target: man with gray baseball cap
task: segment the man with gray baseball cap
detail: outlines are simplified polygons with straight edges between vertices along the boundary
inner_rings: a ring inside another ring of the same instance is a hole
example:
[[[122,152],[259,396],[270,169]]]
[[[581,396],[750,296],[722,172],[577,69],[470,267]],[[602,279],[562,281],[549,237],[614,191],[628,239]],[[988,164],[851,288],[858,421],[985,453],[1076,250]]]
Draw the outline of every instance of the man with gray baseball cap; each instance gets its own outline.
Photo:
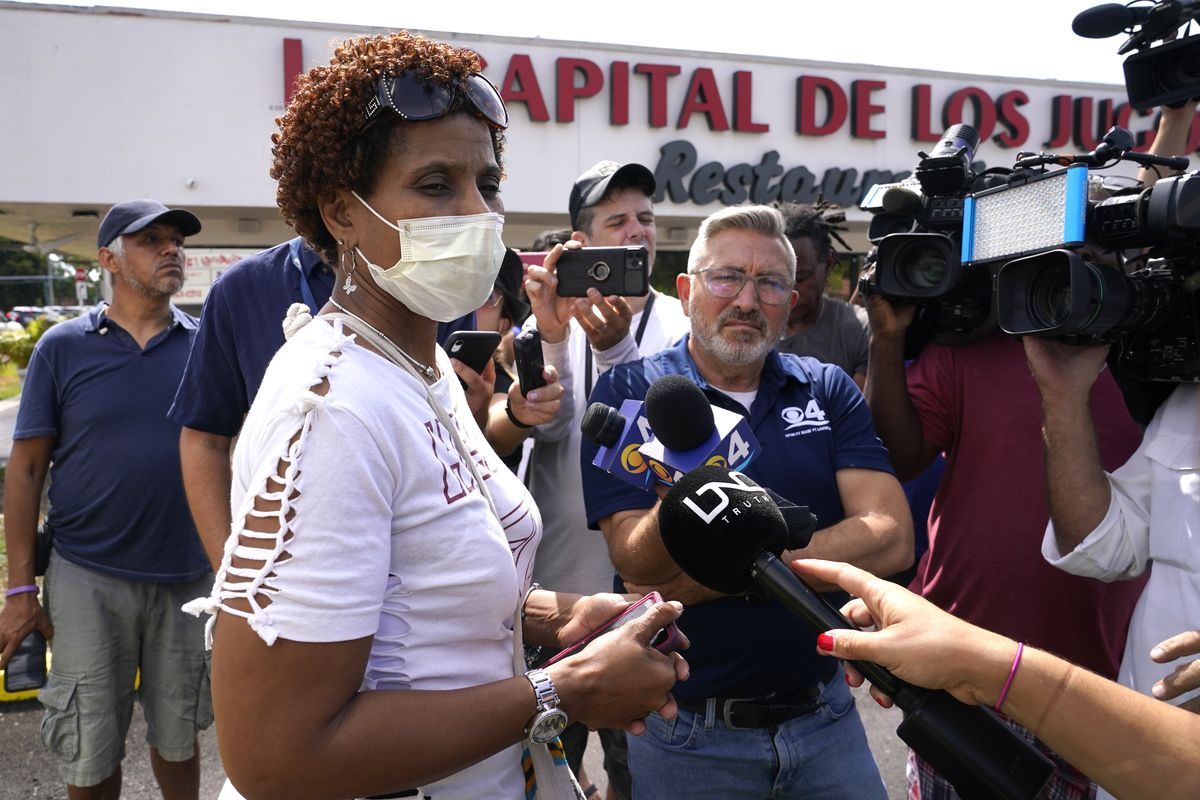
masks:
[[[5,524],[8,553],[6,604],[0,612],[0,669],[35,628],[53,641],[53,668],[39,698],[46,711],[41,730],[44,743],[55,755],[70,798],[115,798],[120,796],[122,760],[136,694],[146,716],[151,766],[165,798],[199,798],[200,767],[197,734],[213,721],[203,646],[203,622],[181,611],[183,603],[210,590],[213,577],[186,503],[179,461],[180,426],[166,417],[196,334],[197,321],[170,304],[184,283],[184,237],[200,232],[195,214],[150,200],[132,200],[115,205],[100,224],[97,260],[112,277],[113,301],[49,329],[34,348],[21,398],[7,474]],[[53,547],[45,571],[43,603],[39,603],[34,554],[40,499],[48,474],[51,480],[46,528],[53,532]]]

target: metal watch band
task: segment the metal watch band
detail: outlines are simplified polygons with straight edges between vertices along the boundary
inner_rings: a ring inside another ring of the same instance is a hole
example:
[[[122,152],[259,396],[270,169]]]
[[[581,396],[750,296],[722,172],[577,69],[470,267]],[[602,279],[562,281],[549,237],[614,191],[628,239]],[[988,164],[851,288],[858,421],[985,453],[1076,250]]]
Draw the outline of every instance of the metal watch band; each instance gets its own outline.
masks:
[[[530,682],[534,690],[538,712],[556,709],[560,701],[550,675],[543,669],[534,669],[526,672],[525,676]]]

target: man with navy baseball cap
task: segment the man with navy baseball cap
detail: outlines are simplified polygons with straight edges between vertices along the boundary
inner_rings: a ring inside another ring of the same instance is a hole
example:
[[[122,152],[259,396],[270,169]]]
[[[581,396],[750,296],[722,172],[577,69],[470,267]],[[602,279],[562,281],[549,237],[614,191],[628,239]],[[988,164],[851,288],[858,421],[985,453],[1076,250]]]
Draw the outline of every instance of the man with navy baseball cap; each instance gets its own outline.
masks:
[[[134,234],[155,223],[165,223],[172,224],[185,236],[193,236],[200,232],[201,226],[199,219],[189,211],[182,209],[171,209],[156,200],[148,199],[140,199],[126,201],[113,206],[106,215],[100,225],[97,242],[98,248],[106,248],[119,236]]]
[[[112,277],[112,302],[50,328],[33,350],[18,413],[9,465],[5,517],[8,552],[6,604],[0,612],[0,669],[35,628],[53,641],[53,668],[39,698],[46,710],[41,736],[54,755],[71,799],[119,797],[122,760],[136,695],[145,714],[152,768],[165,798],[199,798],[200,766],[197,734],[213,721],[203,646],[203,623],[180,610],[183,603],[210,590],[213,576],[186,503],[180,465],[180,425],[166,417],[196,334],[197,320],[170,304],[184,280],[184,240],[202,227],[194,214],[150,200],[131,200],[114,205],[100,225],[97,260]],[[43,604],[38,601],[34,556],[39,504],[48,475],[50,482],[46,528],[53,533],[53,548],[45,572]]]

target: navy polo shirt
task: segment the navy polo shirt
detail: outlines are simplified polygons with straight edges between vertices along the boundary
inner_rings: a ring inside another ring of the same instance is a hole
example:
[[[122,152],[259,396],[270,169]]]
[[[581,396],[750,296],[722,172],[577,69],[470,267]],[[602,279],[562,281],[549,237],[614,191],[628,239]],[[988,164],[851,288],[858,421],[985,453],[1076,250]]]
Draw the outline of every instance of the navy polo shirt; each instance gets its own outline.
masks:
[[[196,319],[172,307],[173,323],[143,348],[97,306],[86,315],[54,325],[38,342],[29,365],[16,422],[14,440],[48,436],[56,439],[51,453],[48,524],[54,529],[56,553],[72,563],[119,577],[152,582],[176,582],[196,579],[210,569],[189,512],[182,482],[179,453],[180,426],[166,418],[196,332]]]
[[[307,303],[314,313],[327,303],[333,289],[334,273],[318,255],[298,237],[243,259],[223,272],[212,285],[201,314],[199,330],[169,417],[180,425],[213,434],[231,437],[237,435],[272,358],[284,342],[282,323],[291,304],[299,302]],[[439,341],[454,330],[474,328],[474,312],[450,323],[439,324]]]
[[[643,400],[648,386],[664,375],[681,373],[699,386],[712,404],[747,417],[762,450],[745,471],[749,477],[798,504],[808,505],[824,529],[845,518],[836,482],[836,471],[849,468],[870,469],[893,473],[885,450],[876,434],[864,397],[849,376],[840,367],[773,350],[766,358],[757,395],[749,414],[741,404],[707,384],[687,352],[687,335],[679,343],[652,356],[615,367],[600,377],[589,401],[618,407],[624,399]],[[689,698],[716,696],[749,697],[802,690],[830,677],[836,666],[832,659],[815,655],[815,635],[775,601],[732,596],[687,607],[679,623],[692,642],[686,654],[692,676],[672,691]],[[600,519],[620,511],[652,508],[658,496],[639,490],[591,465],[598,446],[585,437],[581,450],[584,495],[589,526],[596,528]]]
[[[297,238],[242,259],[221,274],[213,284],[201,313],[199,330],[169,414],[171,419],[182,426],[209,433],[232,437],[238,433],[271,359],[284,342],[282,323],[291,304],[306,301],[304,284],[318,309],[327,302],[333,287],[333,273],[315,252]]]

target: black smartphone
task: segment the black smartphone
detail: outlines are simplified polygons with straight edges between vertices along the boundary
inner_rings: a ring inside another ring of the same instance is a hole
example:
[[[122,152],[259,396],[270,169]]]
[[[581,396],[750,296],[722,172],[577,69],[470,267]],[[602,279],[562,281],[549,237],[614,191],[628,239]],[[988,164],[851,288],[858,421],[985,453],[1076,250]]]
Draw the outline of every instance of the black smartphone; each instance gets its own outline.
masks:
[[[603,296],[645,296],[649,290],[648,250],[643,246],[631,247],[587,247],[576,249],[564,249],[557,263],[556,274],[558,279],[557,294],[562,297],[585,297],[589,288],[596,288]]]
[[[515,366],[521,393],[526,396],[531,391],[547,384],[543,375],[544,363],[540,334],[535,328],[523,331],[515,337],[513,343]]]
[[[443,345],[445,350],[452,358],[456,358],[478,373],[482,373],[499,344],[501,340],[501,335],[495,332],[481,331],[457,331],[450,334]]]
[[[46,660],[46,640],[40,631],[35,630],[23,640],[9,662],[4,672],[4,689],[8,694],[38,689],[45,685],[47,673]]]
[[[563,650],[547,661],[544,666],[557,662],[582,650],[593,640],[604,633],[619,627],[641,616],[663,601],[661,595],[656,591],[652,591],[644,597],[579,641]],[[679,648],[683,642],[683,636],[677,625],[673,622],[666,627],[658,631],[649,645],[664,653],[669,653]]]

